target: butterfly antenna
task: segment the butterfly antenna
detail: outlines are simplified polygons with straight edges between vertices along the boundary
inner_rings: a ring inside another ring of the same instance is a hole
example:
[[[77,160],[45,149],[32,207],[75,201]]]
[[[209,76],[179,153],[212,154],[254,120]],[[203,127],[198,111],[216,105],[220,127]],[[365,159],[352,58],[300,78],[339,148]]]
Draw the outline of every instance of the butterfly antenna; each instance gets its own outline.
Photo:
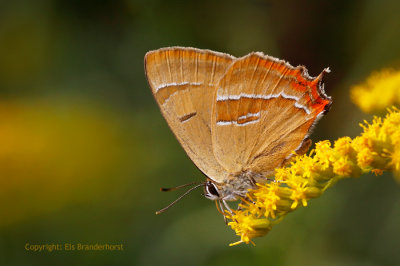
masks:
[[[186,191],[185,193],[180,196],[174,201],[167,206],[162,209],[158,211],[156,211],[156,214],[160,214],[162,213],[171,207],[180,200],[187,195],[192,191],[201,186],[204,186],[204,183],[200,183]],[[190,185],[188,184],[180,186],[179,187]],[[168,191],[170,190],[165,190]]]
[[[193,182],[181,185],[175,187],[167,188],[160,188],[160,191],[169,192],[167,191],[172,191],[182,188],[195,184],[199,184],[201,182],[197,181],[195,181]]]

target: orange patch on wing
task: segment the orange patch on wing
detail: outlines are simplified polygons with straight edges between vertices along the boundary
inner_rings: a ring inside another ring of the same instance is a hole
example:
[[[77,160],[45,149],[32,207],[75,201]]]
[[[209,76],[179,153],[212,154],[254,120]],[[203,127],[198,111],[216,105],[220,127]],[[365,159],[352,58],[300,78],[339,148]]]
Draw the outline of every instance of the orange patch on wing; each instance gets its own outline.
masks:
[[[305,70],[305,68],[301,66],[293,69],[290,68],[282,62],[279,62],[269,59],[261,63],[261,66],[276,71],[288,79],[294,79],[291,83],[291,89],[298,91],[302,93],[310,93],[311,97],[305,94],[306,100],[314,111],[320,112],[331,102],[323,98],[320,94],[318,90],[319,83],[322,79],[325,70],[317,77],[311,80],[310,80],[302,75]],[[259,59],[258,57],[251,58],[252,63],[256,64],[255,61]]]

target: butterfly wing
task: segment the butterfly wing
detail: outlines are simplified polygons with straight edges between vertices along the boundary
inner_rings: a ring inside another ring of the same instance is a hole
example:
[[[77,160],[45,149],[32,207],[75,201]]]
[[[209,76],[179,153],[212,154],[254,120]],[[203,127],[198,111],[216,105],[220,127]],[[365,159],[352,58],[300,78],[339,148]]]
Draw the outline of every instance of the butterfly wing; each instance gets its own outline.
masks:
[[[304,67],[300,66],[295,68],[281,60],[258,53],[253,53],[238,59],[231,65],[218,85],[217,95],[212,117],[212,140],[215,156],[220,165],[224,167],[228,172],[235,173],[243,171],[253,171],[267,175],[272,173],[273,169],[281,165],[286,159],[290,157],[292,152],[300,149],[311,142],[306,140],[312,126],[325,111],[331,103],[330,98],[325,95],[321,79],[324,72],[329,72],[327,68],[316,78],[311,78]]]
[[[154,96],[169,126],[188,155],[200,170],[210,178],[216,180],[222,179],[226,172],[218,163],[215,158],[213,152],[211,138],[211,112],[215,101],[216,85],[235,58],[226,54],[192,48],[172,47],[149,52],[145,55],[145,69],[146,75]]]

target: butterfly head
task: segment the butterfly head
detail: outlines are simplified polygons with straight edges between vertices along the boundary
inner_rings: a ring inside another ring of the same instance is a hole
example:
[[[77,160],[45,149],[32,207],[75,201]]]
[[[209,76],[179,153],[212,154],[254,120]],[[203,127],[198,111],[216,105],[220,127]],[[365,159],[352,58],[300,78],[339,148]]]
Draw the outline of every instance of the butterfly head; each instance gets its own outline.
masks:
[[[221,199],[221,195],[217,185],[213,182],[209,180],[204,183],[204,196],[209,199],[212,200],[217,200]]]
[[[249,172],[242,172],[238,174],[231,175],[227,178],[222,183],[218,183],[210,179],[207,180],[204,184],[204,196],[211,200],[217,200],[234,201],[242,197],[245,197],[249,189],[255,188],[255,180],[256,174]]]

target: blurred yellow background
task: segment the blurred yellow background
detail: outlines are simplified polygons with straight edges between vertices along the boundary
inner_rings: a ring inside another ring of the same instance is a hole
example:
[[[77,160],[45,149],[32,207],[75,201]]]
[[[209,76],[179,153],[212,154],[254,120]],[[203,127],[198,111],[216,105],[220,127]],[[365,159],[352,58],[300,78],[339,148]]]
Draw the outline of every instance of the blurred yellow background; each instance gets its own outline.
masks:
[[[228,248],[237,238],[216,210],[213,202],[206,200],[198,190],[162,215],[156,216],[154,212],[174,200],[181,192],[160,193],[158,188],[174,186],[204,178],[183,151],[163,119],[147,85],[143,69],[143,57],[148,50],[177,45],[205,48],[241,56],[255,50],[287,60],[293,65],[304,64],[314,77],[327,66],[333,71],[325,78],[325,90],[334,100],[330,113],[320,122],[312,136],[313,141],[356,135],[361,131],[358,122],[372,117],[363,113],[350,102],[349,91],[351,86],[363,81],[372,71],[387,67],[399,68],[400,62],[400,2],[392,0],[376,1],[269,1],[263,0],[239,1],[190,1],[136,0],[114,1],[40,0],[35,1],[1,1],[0,6],[0,265],[68,265],[72,263],[104,265],[364,265],[400,265],[400,259],[400,187],[388,173],[380,177],[364,176],[357,180],[342,181],[320,198],[290,215],[264,238],[256,239],[257,247],[242,245]],[[35,252],[24,249],[27,244],[123,244],[124,251],[49,251]]]

